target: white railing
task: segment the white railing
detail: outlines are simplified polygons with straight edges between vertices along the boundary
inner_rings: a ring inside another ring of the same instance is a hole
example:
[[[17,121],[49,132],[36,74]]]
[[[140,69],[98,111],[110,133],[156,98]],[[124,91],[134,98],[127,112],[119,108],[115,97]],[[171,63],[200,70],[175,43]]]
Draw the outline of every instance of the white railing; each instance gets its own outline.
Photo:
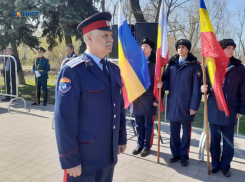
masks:
[[[10,112],[10,104],[15,100],[19,99],[23,100],[24,104],[24,108],[26,109],[26,102],[24,98],[18,96],[18,85],[17,64],[16,60],[13,56],[7,55],[0,55],[3,59],[3,65],[4,71],[5,72],[1,73],[1,68],[0,71],[0,84],[1,89],[0,91],[0,95],[4,96],[9,97],[11,98],[8,107],[8,112]],[[12,76],[12,68],[11,70],[12,64],[12,60],[10,59],[13,59],[15,67],[15,84],[15,94],[13,94]],[[5,63],[7,60],[8,58],[9,60],[9,71],[7,71],[4,67],[6,66]],[[5,92],[3,91],[2,78],[2,74],[3,74],[5,86]],[[9,77],[9,78],[10,84],[9,82],[10,88],[10,93],[7,86],[7,77]]]

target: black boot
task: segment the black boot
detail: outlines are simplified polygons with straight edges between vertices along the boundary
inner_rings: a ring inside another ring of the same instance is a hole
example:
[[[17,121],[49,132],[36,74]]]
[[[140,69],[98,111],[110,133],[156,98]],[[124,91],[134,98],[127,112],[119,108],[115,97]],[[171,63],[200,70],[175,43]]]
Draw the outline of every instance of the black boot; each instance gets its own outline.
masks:
[[[145,156],[149,155],[150,151],[151,150],[143,149],[141,153],[140,154],[141,157],[147,157]]]
[[[229,169],[222,169],[221,167],[222,172],[225,177],[230,177],[231,175],[231,171],[230,173]]]
[[[178,156],[174,156],[168,160],[170,161],[168,162],[172,163],[176,162],[182,158]]]
[[[181,166],[185,167],[186,166],[188,165],[188,160],[186,159],[181,159]]]
[[[40,93],[41,92],[37,91],[38,104],[39,106],[40,102]],[[30,104],[33,105],[37,105],[35,101],[34,103]]]
[[[47,106],[47,101],[48,95],[48,91],[44,91],[43,94],[43,106]]]
[[[137,155],[140,154],[143,149],[144,148],[140,148],[136,147],[132,152],[133,155]]]

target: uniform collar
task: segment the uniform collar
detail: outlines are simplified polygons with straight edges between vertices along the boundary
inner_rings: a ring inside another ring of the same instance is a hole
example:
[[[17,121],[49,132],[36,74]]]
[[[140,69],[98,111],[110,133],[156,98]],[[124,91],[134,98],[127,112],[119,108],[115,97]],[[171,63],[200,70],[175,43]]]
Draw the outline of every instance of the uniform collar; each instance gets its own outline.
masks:
[[[111,85],[108,79],[103,72],[100,67],[101,63],[100,64],[101,59],[96,56],[92,54],[87,51],[84,51],[86,52],[82,55],[82,59],[85,60],[86,67],[95,75],[106,84],[110,87],[111,87]],[[112,74],[112,71],[108,63],[107,68],[109,69],[110,77],[113,77],[111,76],[115,74]],[[93,66],[92,66],[93,64],[97,64]],[[113,78],[111,78],[111,80],[112,82]]]
[[[102,59],[90,53],[86,50],[85,52],[88,56],[92,58],[97,65],[102,64],[100,62],[101,60]],[[104,58],[105,60],[107,59],[105,58]]]
[[[41,59],[44,58],[44,55],[43,57],[36,57]]]
[[[185,59],[181,60],[180,56],[179,59],[179,64],[182,64],[180,65],[185,64],[183,63],[187,60],[187,56]]]

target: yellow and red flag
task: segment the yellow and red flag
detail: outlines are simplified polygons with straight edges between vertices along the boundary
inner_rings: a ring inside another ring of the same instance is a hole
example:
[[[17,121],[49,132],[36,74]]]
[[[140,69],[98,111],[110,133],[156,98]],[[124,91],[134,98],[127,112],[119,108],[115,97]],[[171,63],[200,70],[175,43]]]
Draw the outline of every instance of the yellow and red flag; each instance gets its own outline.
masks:
[[[200,0],[200,10],[199,8],[200,16],[201,40],[202,52],[202,56],[206,57],[209,76],[213,89],[217,102],[220,111],[225,111],[226,116],[229,116],[229,112],[225,98],[222,89],[224,79],[226,72],[226,68],[229,60],[215,36],[213,28],[205,5],[204,0]]]
[[[159,89],[157,88],[157,84],[160,80],[162,75],[162,67],[164,67],[168,62],[168,49],[167,30],[167,21],[164,0],[162,0],[162,2],[159,14],[158,31],[157,47],[156,66],[155,68],[154,93],[155,98],[159,101]],[[161,113],[164,109],[163,104],[161,101]]]

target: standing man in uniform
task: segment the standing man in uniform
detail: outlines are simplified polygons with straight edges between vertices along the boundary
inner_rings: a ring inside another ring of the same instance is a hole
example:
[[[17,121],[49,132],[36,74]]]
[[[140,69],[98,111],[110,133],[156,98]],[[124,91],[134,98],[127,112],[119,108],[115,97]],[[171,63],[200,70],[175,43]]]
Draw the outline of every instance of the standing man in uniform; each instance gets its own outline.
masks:
[[[73,58],[78,57],[74,52],[74,46],[71,44],[67,44],[66,48],[67,54],[66,58]]]
[[[155,45],[155,44],[151,39],[147,38],[146,38],[141,42],[141,46],[144,52],[145,56],[148,61],[148,66],[151,82],[152,83],[146,92],[144,93],[133,102],[133,114],[135,115],[135,119],[137,132],[138,141],[137,142],[137,147],[133,150],[132,154],[135,155],[140,154],[141,157],[146,157],[150,152],[153,143],[154,123],[156,113],[158,104],[158,102],[153,93],[154,87],[155,67],[156,61],[156,57],[154,52],[153,52]]]
[[[224,176],[229,177],[231,176],[230,169],[230,164],[233,158],[234,154],[234,133],[235,125],[237,125],[237,119],[245,115],[245,70],[244,66],[241,61],[233,57],[233,53],[236,47],[235,42],[231,39],[224,39],[220,41],[220,44],[229,59],[229,62],[226,69],[226,73],[222,89],[225,97],[228,108],[230,112],[230,116],[228,117],[226,116],[224,111],[220,111],[216,100],[208,74],[208,69],[207,72],[207,85],[201,88],[202,92],[208,92],[208,120],[210,124],[211,138],[210,150],[212,157],[212,168],[211,173],[217,173],[221,167],[221,169]],[[221,155],[221,135],[223,139],[223,151]]]
[[[121,79],[119,67],[105,58],[106,55],[112,51],[113,38],[112,37],[112,31],[110,27],[111,14],[107,12],[101,12],[88,18],[78,25],[77,30],[83,33],[87,49],[81,56],[70,61],[62,68],[59,74],[56,89],[56,95],[55,112],[54,110],[56,136],[61,166],[64,171],[64,182],[112,182],[114,170],[117,160],[117,155],[125,151],[127,142],[126,135],[126,127],[124,107],[124,102],[122,92],[123,85]]]
[[[163,82],[163,90],[169,90],[167,105],[167,117],[170,121],[170,128],[171,132],[170,141],[170,146],[173,157],[168,161],[171,163],[181,160],[181,166],[188,166],[190,143],[191,145],[191,135],[192,123],[194,120],[196,111],[198,110],[201,100],[202,95],[200,91],[202,76],[202,70],[200,65],[196,58],[189,52],[191,49],[191,42],[185,39],[181,39],[176,42],[175,48],[176,47],[177,54],[171,58],[170,58],[167,69],[163,74],[162,78]],[[180,134],[181,125],[182,125],[183,131],[182,139],[181,141]],[[162,87],[162,84],[158,82],[158,87]]]
[[[37,47],[36,49],[38,50],[38,56],[39,56],[34,62],[33,67],[33,71],[35,74],[35,81],[37,85],[37,94],[38,104],[40,104],[40,100],[41,88],[42,86],[43,94],[43,106],[45,106],[47,105],[48,93],[47,86],[48,72],[50,69],[50,67],[49,60],[43,56],[46,51],[45,49],[41,47]],[[35,102],[31,104],[34,105],[36,105],[36,102]]]

